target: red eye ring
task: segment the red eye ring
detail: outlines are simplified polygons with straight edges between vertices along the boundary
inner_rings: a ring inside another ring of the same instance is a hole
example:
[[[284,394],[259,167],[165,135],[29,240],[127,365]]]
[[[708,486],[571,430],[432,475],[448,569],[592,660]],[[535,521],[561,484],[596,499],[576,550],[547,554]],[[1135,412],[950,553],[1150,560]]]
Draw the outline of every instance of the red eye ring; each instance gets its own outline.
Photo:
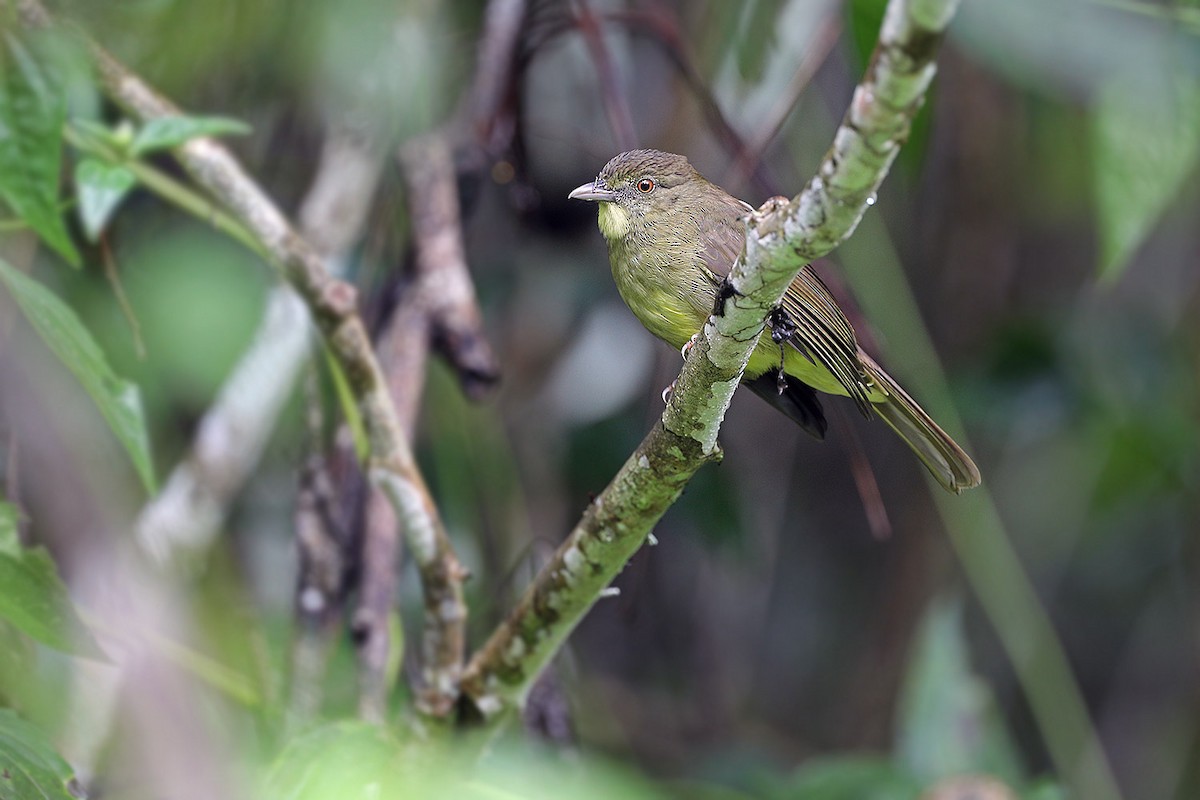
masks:
[[[648,178],[642,178],[636,185],[638,190],[643,193],[648,193],[654,189],[655,185],[654,181]]]

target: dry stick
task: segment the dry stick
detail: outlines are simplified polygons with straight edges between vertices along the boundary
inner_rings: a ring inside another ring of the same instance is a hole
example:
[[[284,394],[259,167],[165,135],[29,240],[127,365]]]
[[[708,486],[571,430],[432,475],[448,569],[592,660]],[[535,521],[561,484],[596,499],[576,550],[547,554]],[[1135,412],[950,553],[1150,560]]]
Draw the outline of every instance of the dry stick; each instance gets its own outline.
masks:
[[[454,163],[443,135],[435,133],[414,140],[401,148],[400,159],[415,247],[413,274],[379,342],[379,359],[385,367],[400,423],[410,440],[414,432],[431,345],[436,347],[458,374],[465,394],[476,399],[499,379],[496,361],[482,331],[482,321],[466,262]],[[359,708],[366,716],[375,714],[386,699],[386,670],[390,648],[389,616],[396,583],[397,542],[394,515],[385,498],[376,491],[369,496],[364,533],[363,585],[354,627],[360,650],[360,672],[364,689]],[[455,695],[465,641],[429,640],[424,641],[422,689],[417,699],[419,710],[435,716],[446,716]],[[467,615],[461,596],[441,608],[441,613]]]
[[[461,683],[485,724],[494,726],[520,703],[535,678],[605,588],[645,540],[654,525],[701,465],[720,457],[716,441],[718,428],[767,316],[804,264],[829,252],[852,233],[895,158],[935,72],[934,55],[958,0],[890,0],[873,58],[817,175],[793,201],[772,200],[748,217],[745,250],[731,270],[731,296],[723,303],[722,314],[710,317],[690,353],[666,411],[606,489],[587,509],[579,522],[506,619],[470,662]]]
[[[443,663],[428,666],[435,678],[432,690],[447,692],[453,698],[453,679],[443,680],[444,674],[456,676],[460,668],[464,621],[462,610],[462,569],[404,437],[364,325],[356,310],[355,288],[330,276],[316,250],[290,227],[287,220],[223,145],[203,136],[175,148],[174,153],[186,170],[259,239],[270,259],[302,297],[352,391],[365,426],[370,449],[365,466],[370,482],[384,491],[403,520],[408,541],[422,579],[426,611],[426,634],[434,651],[451,653]],[[112,99],[142,121],[178,115],[180,111],[97,44],[89,42],[90,54],[103,86]],[[49,16],[36,0],[16,0],[24,24],[39,27],[49,24]]]
[[[317,716],[323,696],[322,688],[330,652],[341,622],[345,599],[346,547],[347,536],[334,517],[334,492],[327,461],[319,452],[324,426],[316,369],[310,364],[305,381],[308,430],[313,453],[302,469],[294,519],[295,536],[299,558],[299,565],[295,597],[296,628],[292,648],[291,690],[287,712],[287,728],[292,732],[299,730]]]
[[[490,153],[506,149],[513,133],[511,124],[504,131],[497,128],[502,109],[510,99],[515,86],[513,77],[516,60],[517,45],[521,38],[527,10],[526,0],[490,0],[485,13],[483,29],[469,103],[465,110],[475,139],[483,150]]]

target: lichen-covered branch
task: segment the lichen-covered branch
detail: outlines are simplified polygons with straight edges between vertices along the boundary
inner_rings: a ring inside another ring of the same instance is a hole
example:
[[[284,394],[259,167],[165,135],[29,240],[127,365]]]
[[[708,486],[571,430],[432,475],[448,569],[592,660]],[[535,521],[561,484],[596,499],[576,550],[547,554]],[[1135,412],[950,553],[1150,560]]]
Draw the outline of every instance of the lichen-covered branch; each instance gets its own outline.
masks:
[[[439,603],[442,597],[460,592],[463,572],[401,429],[384,377],[358,312],[355,288],[331,276],[314,247],[294,231],[283,214],[247,174],[229,150],[209,137],[194,138],[174,150],[176,157],[197,183],[204,187],[259,240],[273,265],[277,267],[303,300],[355,396],[371,448],[365,467],[370,482],[383,490],[395,506],[423,579],[423,589],[434,612],[427,617],[426,635],[435,647],[460,648],[453,678],[457,677],[465,621],[461,608]],[[142,122],[180,114],[178,109],[101,47],[89,41],[90,55],[104,90],[119,105]],[[49,17],[37,0],[15,0],[23,24],[39,28],[49,23]],[[454,680],[442,681],[437,675],[436,690],[454,694]]]
[[[690,353],[664,415],[586,513],[501,626],[471,660],[463,677],[463,689],[485,721],[495,724],[522,701],[534,678],[643,541],[698,468],[718,456],[717,431],[770,310],[777,306],[788,285],[807,262],[826,254],[851,234],[870,204],[906,136],[935,71],[933,58],[942,35],[957,6],[957,0],[890,0],[879,40],[869,66],[817,174],[795,199],[773,198],[748,217],[745,250],[730,274],[732,293],[719,315],[711,316]]]

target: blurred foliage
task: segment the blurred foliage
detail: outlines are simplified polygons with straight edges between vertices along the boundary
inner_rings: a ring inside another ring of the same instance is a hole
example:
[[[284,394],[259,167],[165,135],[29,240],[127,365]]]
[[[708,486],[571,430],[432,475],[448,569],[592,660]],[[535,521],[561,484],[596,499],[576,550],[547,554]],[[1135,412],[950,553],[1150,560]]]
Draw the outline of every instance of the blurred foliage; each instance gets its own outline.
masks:
[[[1117,0],[965,2],[943,49],[941,73],[878,203],[824,275],[867,312],[853,317],[865,341],[942,421],[960,412],[996,510],[1054,623],[1128,798],[1200,795],[1200,699],[1196,694],[1196,519],[1200,517],[1200,234],[1195,223],[1200,202],[1200,4]],[[558,666],[582,756],[500,747],[473,772],[453,759],[460,742],[427,744],[354,723],[356,665],[350,636],[336,636],[317,727],[294,734],[285,709],[295,562],[290,543],[296,469],[310,451],[296,398],[255,478],[239,499],[206,574],[172,586],[195,631],[154,647],[197,683],[196,719],[274,797],[473,797],[920,798],[953,775],[993,774],[1027,800],[1065,797],[990,621],[974,600],[947,600],[962,581],[910,456],[877,425],[849,421],[861,446],[836,427],[823,446],[795,434],[757,400],[736,400],[723,432],[724,464],[702,471],[619,582],[620,597],[598,603]],[[254,331],[271,277],[258,258],[215,220],[146,181],[187,181],[165,148],[200,133],[248,132],[227,142],[271,194],[292,210],[311,177],[326,119],[382,118],[400,139],[445,123],[463,106],[486,4],[374,1],[347,8],[314,0],[130,0],[60,6],[193,115],[138,129],[100,98],[77,52],[62,40],[3,32],[0,67],[1,380],[29,391],[24,429],[7,407],[0,430],[0,473],[42,548],[18,549],[8,504],[0,521],[0,697],[30,723],[0,709],[0,758],[33,763],[50,796],[62,796],[76,700],[65,690],[78,663],[51,649],[76,647],[63,579],[86,609],[101,549],[116,548],[142,500],[151,460],[169,470]],[[465,402],[448,370],[431,368],[418,453],[459,550],[477,578],[469,585],[473,644],[480,643],[536,567],[657,417],[679,357],[651,341],[617,302],[591,210],[566,204],[565,191],[591,177],[615,150],[594,68],[566,3],[535,2],[522,30],[521,74],[509,103],[514,144],[463,183],[466,246],[489,329],[506,371],[499,395],[480,407]],[[768,175],[793,193],[824,151],[877,34],[883,0],[651,3],[594,0],[643,144],[687,153],[700,170],[753,203],[764,198],[741,180],[661,38],[622,22],[623,10],[663,13],[740,137],[756,138],[828,15],[841,22],[840,40],[763,155]],[[393,292],[409,229],[389,174],[368,232],[348,267],[373,315]],[[895,532],[885,543],[871,540],[848,464],[860,446],[871,465]],[[76,384],[56,379],[52,359],[67,365],[105,416],[80,416]],[[410,627],[423,613],[408,570],[397,600]],[[116,463],[106,420],[138,467]],[[56,462],[23,436],[54,444]]]

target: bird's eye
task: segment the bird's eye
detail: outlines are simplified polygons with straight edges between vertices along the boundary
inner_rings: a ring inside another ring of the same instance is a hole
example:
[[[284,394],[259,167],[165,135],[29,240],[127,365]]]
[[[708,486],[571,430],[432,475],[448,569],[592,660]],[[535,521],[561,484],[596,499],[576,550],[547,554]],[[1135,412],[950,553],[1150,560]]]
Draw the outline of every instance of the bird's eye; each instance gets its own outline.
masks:
[[[655,185],[654,181],[648,178],[642,178],[636,185],[638,190],[643,193],[648,193],[654,189]]]

